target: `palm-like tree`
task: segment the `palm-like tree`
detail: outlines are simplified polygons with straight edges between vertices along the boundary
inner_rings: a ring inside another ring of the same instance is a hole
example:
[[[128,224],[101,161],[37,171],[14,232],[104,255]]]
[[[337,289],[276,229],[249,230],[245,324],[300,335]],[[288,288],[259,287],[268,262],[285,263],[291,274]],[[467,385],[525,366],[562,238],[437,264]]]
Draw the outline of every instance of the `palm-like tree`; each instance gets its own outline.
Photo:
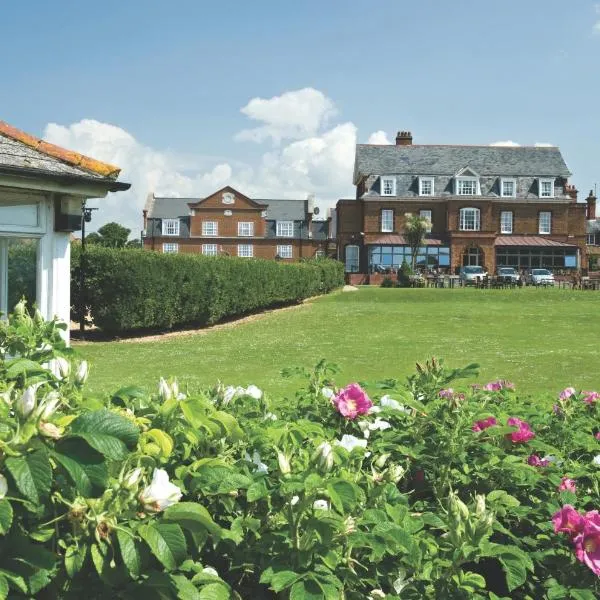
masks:
[[[417,255],[420,247],[424,245],[425,235],[430,229],[430,221],[426,218],[408,213],[406,213],[405,218],[404,232],[406,241],[411,249],[411,265],[413,272],[415,269]]]

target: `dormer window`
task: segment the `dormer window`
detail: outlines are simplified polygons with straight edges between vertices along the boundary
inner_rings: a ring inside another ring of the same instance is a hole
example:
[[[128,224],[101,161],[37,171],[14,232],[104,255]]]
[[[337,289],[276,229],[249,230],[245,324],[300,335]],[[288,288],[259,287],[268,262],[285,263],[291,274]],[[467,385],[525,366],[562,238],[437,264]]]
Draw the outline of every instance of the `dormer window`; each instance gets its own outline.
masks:
[[[381,176],[381,196],[396,196],[396,181],[395,177],[387,176]]]
[[[179,236],[180,226],[179,219],[162,219],[162,235]]]
[[[434,177],[419,177],[419,196],[434,196]]]
[[[229,192],[225,192],[222,196],[222,203],[225,204],[234,204],[235,200],[234,201],[234,196],[233,194]]]
[[[457,195],[479,195],[479,183],[477,177],[466,177],[462,176],[456,178],[456,191]]]
[[[509,178],[502,178],[500,183],[501,187],[501,197],[516,197],[516,180]]]
[[[539,191],[539,198],[554,198],[554,179],[538,179]]]

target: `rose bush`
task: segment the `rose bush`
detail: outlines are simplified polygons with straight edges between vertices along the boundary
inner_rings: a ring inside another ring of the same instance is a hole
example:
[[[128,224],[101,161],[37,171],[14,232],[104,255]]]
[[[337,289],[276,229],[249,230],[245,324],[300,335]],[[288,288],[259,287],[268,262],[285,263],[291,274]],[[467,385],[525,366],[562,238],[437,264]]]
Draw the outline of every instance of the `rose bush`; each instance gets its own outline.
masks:
[[[231,598],[362,600],[366,598],[562,598],[591,599],[599,596],[600,556],[598,398],[590,391],[570,390],[553,398],[521,398],[510,382],[498,381],[457,390],[458,380],[476,375],[476,366],[451,370],[435,359],[423,365],[404,383],[388,380],[370,385],[335,381],[336,369],[322,361],[310,372],[290,370],[285,375],[305,375],[305,383],[294,398],[275,399],[247,381],[241,386],[218,384],[201,392],[182,388],[173,378],[153,382],[154,395],[133,387],[121,388],[107,398],[91,398],[84,393],[89,366],[75,359],[60,338],[60,324],[29,316],[21,305],[8,320],[0,324],[0,598],[172,598],[216,600]]]

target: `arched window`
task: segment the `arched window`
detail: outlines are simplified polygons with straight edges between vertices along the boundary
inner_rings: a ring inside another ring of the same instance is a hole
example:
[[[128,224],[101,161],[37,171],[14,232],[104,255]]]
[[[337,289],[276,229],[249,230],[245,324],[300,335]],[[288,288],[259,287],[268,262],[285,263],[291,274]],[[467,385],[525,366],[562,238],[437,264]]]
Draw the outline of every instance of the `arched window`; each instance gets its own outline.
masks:
[[[468,207],[460,209],[459,214],[459,229],[462,231],[480,231],[480,210],[477,208]]]
[[[359,245],[347,245],[345,248],[345,271],[351,273],[359,273]]]

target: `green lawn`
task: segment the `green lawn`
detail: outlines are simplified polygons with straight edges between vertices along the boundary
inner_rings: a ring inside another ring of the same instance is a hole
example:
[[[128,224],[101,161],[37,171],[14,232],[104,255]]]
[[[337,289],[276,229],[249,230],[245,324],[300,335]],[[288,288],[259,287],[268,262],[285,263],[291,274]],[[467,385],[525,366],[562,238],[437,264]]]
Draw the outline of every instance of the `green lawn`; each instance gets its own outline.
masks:
[[[93,392],[113,391],[122,385],[135,384],[154,390],[159,376],[176,376],[186,386],[210,385],[218,380],[235,385],[255,384],[273,394],[293,393],[299,381],[280,378],[279,372],[283,367],[301,366],[310,367],[322,357],[341,366],[338,384],[356,380],[371,382],[387,377],[403,377],[414,371],[414,363],[432,356],[443,357],[450,366],[462,366],[475,361],[481,365],[481,382],[500,377],[514,381],[522,392],[545,391],[553,394],[568,385],[600,390],[599,308],[600,297],[597,293],[554,289],[484,290],[395,289],[363,288],[357,292],[335,293],[295,309],[270,313],[232,327],[206,331],[199,334],[148,342],[102,342],[73,344],[78,352],[93,364],[88,388]]]

